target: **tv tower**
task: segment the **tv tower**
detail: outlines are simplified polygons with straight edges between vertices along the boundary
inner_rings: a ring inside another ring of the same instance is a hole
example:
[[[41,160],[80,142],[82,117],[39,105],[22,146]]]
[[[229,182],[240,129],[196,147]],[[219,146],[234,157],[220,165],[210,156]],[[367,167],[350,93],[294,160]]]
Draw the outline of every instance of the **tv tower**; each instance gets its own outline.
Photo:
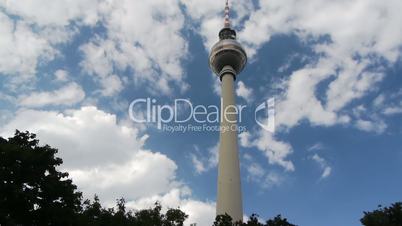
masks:
[[[219,151],[218,184],[216,214],[221,215],[227,214],[231,216],[234,222],[243,220],[242,198],[240,172],[238,148],[238,133],[236,129],[237,125],[237,112],[234,114],[235,101],[234,84],[238,74],[242,71],[247,61],[246,53],[238,41],[236,41],[236,32],[231,27],[229,16],[229,5],[228,0],[226,0],[224,23],[224,27],[219,31],[219,41],[212,47],[209,59],[209,63],[212,70],[221,79],[221,125]]]

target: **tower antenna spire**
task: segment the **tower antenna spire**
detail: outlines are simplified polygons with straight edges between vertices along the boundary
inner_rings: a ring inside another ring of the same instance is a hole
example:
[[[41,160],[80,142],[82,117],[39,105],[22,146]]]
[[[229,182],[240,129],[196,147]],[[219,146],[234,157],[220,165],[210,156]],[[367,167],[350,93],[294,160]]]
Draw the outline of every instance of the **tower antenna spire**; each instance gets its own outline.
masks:
[[[231,27],[229,13],[230,10],[229,5],[229,0],[226,0],[225,9],[224,23],[224,27],[226,28],[230,28]]]

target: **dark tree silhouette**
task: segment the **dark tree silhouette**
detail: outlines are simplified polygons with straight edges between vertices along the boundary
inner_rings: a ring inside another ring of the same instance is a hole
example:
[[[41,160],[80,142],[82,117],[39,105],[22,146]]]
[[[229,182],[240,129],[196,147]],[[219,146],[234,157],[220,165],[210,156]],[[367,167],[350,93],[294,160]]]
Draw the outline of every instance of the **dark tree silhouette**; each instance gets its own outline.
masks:
[[[184,221],[188,218],[188,215],[183,212],[179,209],[169,209],[166,213],[165,226],[183,226]]]
[[[232,223],[232,218],[227,214],[223,215],[218,215],[215,220],[213,226],[296,226],[296,225],[289,223],[286,218],[282,218],[281,215],[278,215],[273,219],[268,220],[265,224],[260,223],[258,219],[259,216],[256,214],[252,214],[246,223],[240,222]]]
[[[110,213],[108,212],[105,213],[105,211],[102,207],[100,203],[99,199],[97,195],[95,195],[93,203],[89,200],[85,200],[83,203],[83,211],[80,217],[80,224],[83,225],[93,226],[96,225],[100,225],[101,222],[109,222],[110,224],[110,219],[109,217]]]
[[[14,225],[18,224],[27,225],[72,225],[76,220],[76,214],[81,210],[81,193],[76,191],[76,187],[68,177],[68,173],[60,172],[56,168],[62,164],[61,158],[54,157],[58,150],[47,145],[43,146],[39,146],[39,142],[34,134],[16,131],[15,136],[7,140],[0,137],[0,225]]]
[[[277,215],[274,219],[271,220],[271,219],[266,222],[266,226],[296,226],[296,225],[289,223],[286,218],[282,218],[282,216],[281,215]]]
[[[244,225],[251,226],[264,226],[263,224],[259,222],[258,217],[260,217],[256,214],[252,214],[246,223],[242,224]]]
[[[184,221],[187,219],[188,215],[187,215],[179,209],[171,209],[167,210],[166,214],[162,214],[161,211],[162,207],[159,203],[155,203],[155,204],[154,208],[147,209],[143,210],[141,210],[135,213],[134,225],[138,225],[138,226],[142,225],[159,226],[183,226]]]
[[[154,208],[147,209],[143,210],[141,210],[135,213],[136,221],[137,225],[162,225],[163,220],[161,216],[161,205],[160,205],[157,203],[156,203]]]
[[[103,208],[96,194],[93,201],[88,200],[82,201],[82,195],[68,177],[68,173],[58,171],[57,168],[62,164],[62,160],[55,156],[58,150],[46,145],[40,146],[35,134],[27,132],[21,132],[17,130],[14,137],[8,139],[0,138],[0,225],[21,225],[38,226],[47,225],[68,226],[72,225],[99,226],[182,226],[188,216],[179,209],[168,209],[165,215],[161,213],[162,207],[158,202],[153,208],[142,210],[135,213],[126,210],[125,202],[123,198],[117,200],[116,208]]]
[[[18,225],[29,226],[55,225],[60,226],[111,226],[182,226],[188,216],[179,209],[169,209],[163,214],[161,204],[155,203],[154,207],[134,212],[126,210],[126,201],[122,198],[117,200],[115,208],[103,208],[97,195],[92,201],[88,200],[82,201],[82,195],[68,177],[68,173],[58,171],[58,167],[62,164],[63,160],[55,156],[58,150],[47,145],[41,146],[35,135],[28,132],[21,132],[17,130],[14,136],[8,139],[0,138],[0,225],[14,226]],[[361,222],[364,226],[402,226],[402,203],[398,202],[388,207],[381,207],[371,212],[365,212]],[[247,222],[232,223],[232,219],[228,214],[217,216],[212,226],[295,226],[279,215],[269,220],[264,224],[259,222],[257,214],[251,215]]]
[[[232,217],[227,214],[223,215],[220,215],[216,216],[215,221],[213,224],[213,226],[230,226],[234,225],[232,223]]]
[[[364,212],[364,217],[360,220],[363,225],[368,226],[401,226],[402,224],[402,202],[398,202],[393,204],[389,207],[385,207],[379,206],[379,208],[378,209],[371,212]]]

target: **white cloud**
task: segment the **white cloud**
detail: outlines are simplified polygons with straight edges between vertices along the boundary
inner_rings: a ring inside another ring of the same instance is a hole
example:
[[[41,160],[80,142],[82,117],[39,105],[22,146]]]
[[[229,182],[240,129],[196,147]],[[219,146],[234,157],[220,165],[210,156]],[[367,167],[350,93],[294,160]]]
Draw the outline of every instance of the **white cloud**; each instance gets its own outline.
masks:
[[[15,21],[5,14],[0,14],[1,35],[0,42],[0,73],[9,74],[18,74],[24,78],[16,77],[19,82],[27,82],[26,77],[34,77],[38,64],[47,62],[63,54],[58,51],[59,44],[68,42],[84,26],[94,26],[101,23],[106,29],[106,35],[95,36],[80,48],[84,55],[82,66],[86,73],[96,75],[95,80],[102,89],[98,90],[105,96],[115,95],[123,89],[122,78],[120,72],[133,72],[132,80],[138,87],[145,83],[149,92],[156,94],[172,94],[175,87],[181,92],[188,90],[188,85],[184,80],[185,75],[182,68],[182,61],[187,54],[187,42],[182,36],[181,32],[184,27],[184,17],[178,1],[171,1],[155,0],[143,2],[132,1],[80,0],[67,1],[63,0],[54,1],[49,4],[42,0],[24,1],[5,1],[0,3],[7,14],[19,16]],[[16,29],[11,29],[16,22]],[[111,86],[105,85],[111,82]],[[43,8],[44,3],[47,7]]]
[[[382,133],[386,130],[387,126],[383,121],[379,119],[375,119],[372,121],[365,120],[361,119],[360,119],[356,121],[355,126],[359,129],[367,132],[371,132]]]
[[[273,134],[260,128],[255,134],[251,134],[247,132],[244,132],[239,135],[240,139],[240,145],[244,147],[255,147],[259,150],[263,152],[268,159],[269,164],[273,164],[281,166],[287,171],[294,171],[295,169],[293,163],[289,160],[287,160],[288,156],[294,152],[290,144],[277,140]]]
[[[250,163],[247,168],[247,173],[248,171],[249,177],[247,177],[251,179],[256,178],[260,178],[264,176],[265,172],[265,171],[259,164],[255,163]]]
[[[200,174],[206,171],[207,170],[206,167],[202,161],[198,159],[198,157],[194,154],[189,155],[191,156],[191,160],[193,165],[194,166],[197,173]]]
[[[107,76],[112,73],[113,69],[113,62],[106,56],[112,54],[112,52],[116,51],[113,42],[106,40],[95,39],[95,40],[80,47],[81,51],[85,54],[85,60],[81,64],[84,70],[91,75],[97,75],[102,78]]]
[[[395,0],[384,2],[380,2],[373,0],[338,1],[324,2],[317,0],[311,0],[302,2],[294,0],[260,0],[259,3],[260,8],[252,13],[249,20],[245,22],[245,29],[241,32],[243,39],[247,44],[257,48],[269,40],[271,35],[282,33],[287,33],[296,32],[296,34],[303,38],[311,34],[316,37],[323,35],[329,35],[335,45],[337,45],[340,51],[360,52],[364,54],[371,52],[379,53],[391,61],[395,60],[397,55],[399,54],[397,49],[401,42],[402,31],[399,27],[396,21],[400,21],[401,16],[396,9],[401,7],[402,2]],[[360,26],[365,23],[367,26]],[[343,10],[346,8],[350,10]]]
[[[272,133],[268,132],[264,130],[260,130],[255,141],[253,141],[255,146],[265,154],[270,164],[276,164],[281,166],[287,171],[294,171],[295,168],[292,162],[286,159],[293,151],[292,147],[287,143],[280,141],[276,140],[272,134]]]
[[[360,105],[356,107],[354,107],[352,111],[353,115],[357,118],[359,118],[363,117],[365,113],[367,110],[367,109],[363,104],[361,105]]]
[[[180,0],[185,5],[187,14],[192,18],[197,25],[197,30],[203,38],[205,48],[209,51],[212,46],[218,39],[218,34],[219,30],[223,27],[223,10],[225,5],[224,1],[206,0],[202,1],[192,0]],[[240,27],[244,24],[240,24],[251,11],[254,11],[254,7],[251,1],[234,0],[230,1],[231,17],[232,25],[236,27]]]
[[[3,125],[10,120],[13,116],[12,112],[7,110],[0,109],[0,125]],[[1,93],[0,95],[0,101],[1,99]]]
[[[317,163],[318,163],[320,167],[323,171],[321,175],[321,179],[325,179],[325,178],[329,177],[332,171],[332,169],[328,164],[326,160],[321,157],[317,154],[315,154],[310,158],[313,160]]]
[[[283,175],[281,175],[275,172],[266,172],[266,170],[259,164],[251,160],[250,162],[246,164],[247,174],[248,172],[247,180],[255,183],[259,186],[264,189],[268,189],[277,186],[281,185],[283,183],[284,179]]]
[[[239,81],[237,84],[236,92],[237,96],[241,97],[242,98],[246,101],[248,102],[252,102],[253,97],[253,93],[251,88],[246,86],[242,81]]]
[[[220,97],[221,95],[221,83],[219,78],[215,78],[217,77],[214,75],[213,76],[213,90],[216,95]]]
[[[331,174],[332,168],[327,166],[327,167],[324,168],[324,172],[323,172],[321,177],[324,178],[326,178]]]
[[[323,144],[318,142],[319,143],[316,143],[306,149],[309,151],[316,151],[324,149],[325,147]]]
[[[402,112],[402,100],[401,102],[402,89],[397,91],[390,94],[388,94],[385,92],[383,92],[373,99],[372,104],[373,108],[386,116],[391,116],[397,114],[401,114]],[[379,118],[378,115],[377,118]]]
[[[374,108],[375,107],[381,107],[385,100],[385,95],[383,94],[381,94],[377,96],[373,101]]]
[[[396,21],[402,20],[402,16],[396,9],[402,7],[402,3],[397,0],[379,2],[374,0],[334,1],[324,3],[318,0],[299,1],[295,0],[258,0],[258,9],[251,6],[244,6],[234,7],[235,12],[241,11],[240,15],[249,15],[238,27],[239,38],[246,48],[251,59],[261,47],[270,40],[271,36],[279,34],[295,34],[302,40],[321,40],[326,36],[329,41],[311,45],[313,49],[320,56],[318,61],[307,65],[303,68],[292,73],[289,79],[285,90],[277,105],[277,125],[291,128],[299,124],[302,120],[306,119],[314,125],[330,126],[339,123],[347,123],[351,122],[348,112],[342,111],[352,102],[361,98],[374,89],[379,82],[383,80],[384,76],[382,68],[377,66],[375,70],[369,69],[371,65],[378,64],[377,57],[385,57],[392,65],[400,55],[400,48],[402,44],[402,30]],[[193,1],[186,1],[187,11],[190,16],[200,21],[201,32],[207,51],[216,40],[216,34],[221,27],[220,20],[223,7],[218,3],[212,3]],[[318,94],[316,88],[326,80],[330,84],[322,89],[325,94]],[[320,100],[317,95],[324,96]],[[240,4],[235,1],[233,5]],[[368,26],[360,26],[364,23]]]
[[[224,1],[220,2],[213,0],[198,1],[196,0],[187,0],[182,2],[186,7],[186,9],[190,16],[195,19],[199,20],[207,17],[216,16],[219,12],[223,12],[224,5]],[[223,17],[221,14],[221,20],[223,26]]]
[[[263,182],[262,186],[266,188],[270,188],[272,187],[281,185],[283,182],[284,178],[282,178],[279,174],[272,172],[271,172],[267,174],[264,181]]]
[[[118,93],[122,90],[123,90],[123,83],[120,78],[116,75],[111,75],[101,79],[101,83],[100,81],[102,87],[101,91],[100,91],[103,96],[112,96]]]
[[[61,113],[49,111],[21,110],[4,126],[0,130],[0,136],[9,137],[14,133],[14,129],[25,130],[36,133],[42,144],[48,144],[60,150],[58,154],[64,161],[61,170],[67,170],[74,181],[83,192],[85,197],[90,198],[97,193],[102,201],[108,205],[114,205],[115,199],[124,196],[128,202],[126,206],[142,208],[152,206],[155,201],[160,200],[165,207],[171,207],[175,208],[179,206],[190,215],[190,223],[196,222],[200,225],[210,225],[215,214],[214,202],[202,202],[191,198],[191,191],[178,180],[176,176],[177,165],[170,159],[166,155],[142,148],[148,135],[140,136],[137,128],[124,124],[118,123],[115,115],[106,113],[94,107],[83,107],[77,110],[70,110],[65,113]]]
[[[62,70],[61,69],[57,70],[54,74],[56,82],[57,81],[61,82],[65,82],[69,80],[69,74],[66,70]]]
[[[217,144],[208,149],[209,155],[208,161],[208,165],[211,167],[216,167],[218,165],[219,157],[219,143],[217,143]]]
[[[134,151],[138,151],[142,146],[148,136],[139,137],[137,129],[123,125],[118,125],[117,120],[115,115],[106,113],[92,106],[88,106],[77,110],[69,110],[65,113],[61,113],[53,111],[27,110],[22,110],[18,111],[13,119],[1,129],[1,135],[11,135],[15,129],[26,130],[37,134],[40,140],[47,143],[52,146],[60,149],[59,155],[63,158],[65,167],[71,169],[94,168],[115,163],[122,163],[131,157]]]
[[[187,43],[181,35],[181,31],[184,26],[184,17],[182,13],[178,2],[172,1],[155,0],[149,1],[125,1],[111,1],[109,7],[104,13],[104,25],[107,29],[107,38],[102,38],[96,37],[88,43],[83,45],[81,49],[85,57],[82,63],[83,69],[90,74],[96,75],[103,79],[115,71],[124,71],[128,69],[134,70],[133,81],[138,85],[145,83],[149,86],[149,91],[158,94],[171,94],[174,85],[183,91],[189,86],[184,81],[184,74],[180,63],[187,54]]]
[[[328,97],[327,108],[333,111],[338,111],[351,101],[362,97],[380,81],[384,78],[383,74],[376,73],[360,72],[364,70],[362,67],[359,71],[358,67],[360,66],[354,62],[350,69],[346,69],[345,73],[341,73],[338,78],[338,79],[331,83],[327,92],[327,99]],[[365,67],[366,65],[360,65]]]
[[[0,11],[0,34],[1,32],[0,41],[0,74],[21,75],[23,78],[15,78],[17,83],[21,83],[26,79],[31,78],[36,72],[36,68],[40,60],[48,61],[54,58],[56,53],[56,50],[52,48],[48,41],[44,38],[32,31],[28,24],[22,21],[14,21]]]
[[[189,214],[189,218],[186,221],[187,225],[188,225],[192,223],[197,223],[197,225],[203,226],[207,226],[212,225],[215,219],[216,210],[215,203],[209,202],[202,202],[194,200],[184,200],[186,201],[182,202],[182,207],[185,212]]]
[[[14,102],[16,101],[16,97],[12,96],[14,95],[9,95],[3,92],[0,92],[0,99],[1,101],[10,102]]]
[[[384,77],[379,67],[373,72],[366,70],[370,65],[377,63],[373,54],[385,57],[393,64],[400,53],[398,46],[402,45],[402,30],[394,22],[402,17],[396,12],[395,7],[400,7],[401,3],[397,1],[391,1],[379,3],[375,1],[334,1],[324,4],[320,1],[312,0],[305,2],[300,2],[291,0],[283,1],[270,1],[260,0],[260,9],[251,13],[250,19],[245,22],[245,28],[241,33],[245,43],[257,49],[270,39],[271,35],[282,33],[294,33],[303,39],[328,35],[331,41],[326,43],[313,46],[315,51],[322,54],[318,63],[308,65],[304,68],[293,73],[288,82],[288,86],[283,99],[278,105],[277,115],[278,123],[291,128],[304,119],[308,119],[313,125],[321,125],[328,126],[338,123],[346,123],[350,121],[347,115],[343,115],[339,112],[354,100],[361,98],[373,89]],[[326,95],[324,101],[318,99],[316,91],[318,86],[330,78],[329,86],[324,88]],[[357,53],[363,58],[357,61],[354,57]],[[369,26],[360,26],[367,23],[367,17],[370,21]],[[346,8],[351,10],[342,10]]]
[[[197,173],[201,174],[211,169],[216,167],[218,165],[219,151],[219,141],[217,144],[209,148],[208,149],[207,157],[202,157],[193,153],[190,154],[191,160]]]
[[[116,116],[99,110],[95,107],[84,107],[78,110],[71,110],[66,113],[30,110],[23,110],[17,113],[15,117],[1,129],[1,136],[10,136],[15,129],[26,130],[37,134],[42,144],[47,144],[59,149],[58,155],[64,160],[62,168],[69,171],[74,181],[84,193],[86,197],[92,197],[95,191],[106,203],[122,196],[132,199],[145,195],[151,195],[157,192],[166,192],[174,181],[176,167],[175,163],[163,155],[143,150],[142,146],[147,136],[140,137],[136,128],[117,124]],[[148,189],[130,189],[142,185]],[[160,177],[154,175],[155,171],[159,173]],[[156,169],[149,170],[156,165]],[[147,174],[155,176],[150,178]]]
[[[402,104],[401,106],[389,107],[385,108],[383,112],[385,115],[389,115],[400,114],[402,113]]]
[[[239,137],[240,145],[243,147],[251,147],[252,145],[251,140],[251,136],[250,132],[246,131],[241,133],[240,132]]]
[[[53,105],[58,106],[65,105],[70,106],[78,103],[82,101],[85,97],[85,93],[82,88],[76,83],[70,83],[57,90],[48,92],[34,92],[27,95],[23,95],[18,98],[18,103],[20,106],[31,107],[43,107],[49,105]]]
[[[159,153],[153,153],[149,151],[137,150],[130,150],[134,153],[128,156],[127,161],[112,163],[90,168],[73,169],[67,170],[74,181],[87,194],[100,194],[102,199],[109,201],[123,196],[127,200],[134,200],[156,194],[164,194],[174,188],[180,187],[180,183],[176,182],[175,173],[177,165],[166,156]]]
[[[188,198],[188,190],[184,189],[172,189],[171,191],[163,195],[157,195],[147,198],[140,199],[136,201],[130,202],[127,203],[127,206],[136,209],[142,209],[147,208],[153,206],[156,201],[160,201],[162,206],[166,209],[167,208],[174,208],[181,207],[179,208],[189,215],[189,218],[185,221],[185,225],[187,226],[193,223],[197,223],[197,225],[203,226],[207,226],[212,225],[215,217],[215,203],[211,202],[202,202],[194,200]]]
[[[41,61],[46,62],[52,60],[59,53],[55,45],[69,41],[77,31],[75,28],[68,26],[74,21],[82,25],[95,25],[99,19],[99,13],[104,9],[105,4],[98,0],[74,0],[70,1],[64,0],[60,0],[49,2],[42,0],[24,0],[18,1],[6,0],[0,2],[0,7],[3,7],[5,13],[0,12],[0,31],[2,35],[0,38],[0,73],[9,74],[16,74],[22,76],[33,76],[36,72],[36,68]],[[6,15],[14,15],[19,17],[17,18],[8,16]]]
[[[386,99],[391,102],[390,104],[386,105],[382,103],[383,101],[379,104],[378,108],[381,108],[382,113],[388,116],[389,116],[402,113],[402,102],[401,100],[402,90],[399,90],[399,91],[390,95],[386,97],[384,96],[386,95],[379,95],[383,97],[380,99]],[[378,97],[377,97],[376,100],[380,98]]]
[[[0,3],[8,12],[21,16],[25,20],[43,26],[64,26],[69,25],[72,20],[80,20],[81,23],[93,25],[97,22],[99,16],[97,12],[100,1],[96,0],[58,0],[49,2],[45,0],[22,0],[18,1],[6,0]]]
[[[309,118],[313,124],[320,124],[331,125],[335,123],[337,119],[336,114],[325,110],[315,95],[315,87],[325,74],[319,69],[305,69],[293,73],[288,83],[288,87],[284,99],[277,104],[276,109],[276,126],[284,125],[288,127],[292,127],[296,125],[304,118]]]

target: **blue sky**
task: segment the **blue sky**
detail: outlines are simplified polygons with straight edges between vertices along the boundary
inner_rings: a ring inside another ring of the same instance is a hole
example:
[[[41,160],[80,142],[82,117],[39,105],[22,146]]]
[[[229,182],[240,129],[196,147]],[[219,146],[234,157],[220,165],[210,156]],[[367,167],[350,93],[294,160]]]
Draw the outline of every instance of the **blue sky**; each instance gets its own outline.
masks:
[[[166,207],[180,207],[190,215],[187,224],[211,225],[215,213],[218,131],[182,132],[171,133],[158,129],[154,123],[136,123],[129,119],[129,103],[138,98],[154,98],[160,105],[173,105],[175,99],[188,99],[194,105],[219,105],[219,80],[208,68],[208,50],[217,40],[217,34],[222,25],[224,1],[171,0],[133,1],[80,0],[72,1],[5,1],[0,3],[0,136],[9,137],[16,128],[37,133],[40,141],[59,148],[59,154],[64,160],[63,170],[67,170],[87,198],[97,193],[106,205],[112,205],[117,197],[126,197],[128,206],[135,209],[148,207],[158,200]],[[261,0],[251,1],[233,0],[231,10],[232,22],[249,57],[249,62],[236,81],[237,103],[247,106],[240,125],[248,129],[239,138],[244,214],[258,213],[264,220],[280,213],[298,225],[317,226],[335,226],[358,225],[363,212],[401,200],[402,144],[402,101],[402,63],[401,59],[402,35],[400,7],[402,3],[397,0],[382,2],[373,0],[333,1],[311,0]],[[255,122],[254,109],[271,97],[275,97],[275,133],[264,130]],[[134,113],[142,114],[146,109],[140,108]]]

